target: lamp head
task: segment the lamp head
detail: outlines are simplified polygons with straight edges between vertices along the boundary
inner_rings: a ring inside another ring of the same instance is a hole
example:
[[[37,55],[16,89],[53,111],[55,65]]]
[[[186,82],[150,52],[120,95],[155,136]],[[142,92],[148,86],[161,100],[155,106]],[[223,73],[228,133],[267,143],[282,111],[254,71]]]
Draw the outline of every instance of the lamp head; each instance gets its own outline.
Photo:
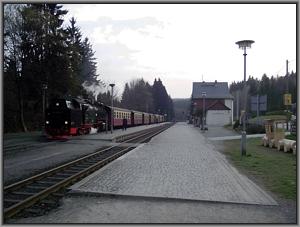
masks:
[[[244,40],[240,41],[236,42],[236,43],[239,47],[241,49],[251,48],[251,44],[255,43],[254,42],[253,40]]]

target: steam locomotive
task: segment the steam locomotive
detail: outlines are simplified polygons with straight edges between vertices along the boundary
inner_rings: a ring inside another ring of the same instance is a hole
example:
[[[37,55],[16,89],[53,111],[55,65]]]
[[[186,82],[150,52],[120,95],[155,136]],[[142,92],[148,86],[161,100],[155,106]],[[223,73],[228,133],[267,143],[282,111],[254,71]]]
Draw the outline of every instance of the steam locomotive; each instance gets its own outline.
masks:
[[[121,108],[108,106],[97,102],[93,103],[87,100],[76,98],[67,99],[61,98],[56,98],[51,101],[49,106],[46,110],[45,123],[45,131],[49,138],[67,138],[68,136],[72,136],[85,134],[89,134],[92,130],[98,132],[110,130],[113,124],[113,128],[122,128],[124,123],[126,120],[126,126],[130,127],[164,122],[165,120],[163,115],[142,112]],[[112,117],[111,111],[113,111],[113,115]]]

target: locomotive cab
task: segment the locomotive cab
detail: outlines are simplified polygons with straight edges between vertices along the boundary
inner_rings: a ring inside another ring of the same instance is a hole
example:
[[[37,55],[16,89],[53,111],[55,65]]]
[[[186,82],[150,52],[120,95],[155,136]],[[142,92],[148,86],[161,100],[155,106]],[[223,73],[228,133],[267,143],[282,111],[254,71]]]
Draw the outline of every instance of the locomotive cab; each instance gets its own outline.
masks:
[[[53,99],[50,103],[49,108],[46,109],[45,124],[45,129],[47,134],[53,137],[60,136],[67,136],[71,134],[75,134],[77,133],[75,129],[80,125],[81,121],[81,113],[80,104],[75,100],[57,99]]]

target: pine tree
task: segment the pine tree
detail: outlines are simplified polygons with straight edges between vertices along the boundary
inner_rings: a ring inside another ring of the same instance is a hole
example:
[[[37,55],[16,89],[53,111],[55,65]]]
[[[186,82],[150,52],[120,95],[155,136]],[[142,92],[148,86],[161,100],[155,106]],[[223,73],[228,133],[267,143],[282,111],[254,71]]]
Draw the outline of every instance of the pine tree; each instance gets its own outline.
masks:
[[[12,130],[17,131],[20,127],[23,131],[27,132],[27,127],[24,118],[24,96],[23,98],[24,83],[22,75],[22,58],[25,56],[21,48],[22,40],[21,41],[22,31],[22,23],[21,12],[24,5],[5,4],[4,8],[4,59],[3,63],[4,77],[4,87],[5,85],[4,94],[4,131],[7,132]]]
[[[82,35],[80,30],[76,25],[76,21],[74,17],[72,17],[70,21],[69,20],[70,24],[66,29],[66,35],[67,39],[66,41],[68,48],[69,64],[69,68],[71,72],[72,83],[71,88],[71,93],[74,97],[75,96],[81,93],[82,89],[82,80],[80,79],[81,73],[81,67],[83,59],[82,54],[83,50],[82,39],[81,41]]]
[[[82,44],[82,51],[81,53],[82,57],[80,77],[80,82],[83,83],[86,81],[88,86],[89,84],[100,82],[97,79],[98,76],[97,71],[97,66],[96,59],[94,56],[95,52],[92,49],[92,47],[88,39],[89,38],[85,38]]]

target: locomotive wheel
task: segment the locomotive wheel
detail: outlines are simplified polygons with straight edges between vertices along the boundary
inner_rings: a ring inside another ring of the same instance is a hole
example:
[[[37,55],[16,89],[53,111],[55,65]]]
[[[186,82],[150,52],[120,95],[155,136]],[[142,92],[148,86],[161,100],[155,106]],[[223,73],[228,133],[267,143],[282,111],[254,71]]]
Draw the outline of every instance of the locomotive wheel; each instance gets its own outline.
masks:
[[[81,129],[79,127],[77,130],[77,135],[82,135],[83,134]]]

